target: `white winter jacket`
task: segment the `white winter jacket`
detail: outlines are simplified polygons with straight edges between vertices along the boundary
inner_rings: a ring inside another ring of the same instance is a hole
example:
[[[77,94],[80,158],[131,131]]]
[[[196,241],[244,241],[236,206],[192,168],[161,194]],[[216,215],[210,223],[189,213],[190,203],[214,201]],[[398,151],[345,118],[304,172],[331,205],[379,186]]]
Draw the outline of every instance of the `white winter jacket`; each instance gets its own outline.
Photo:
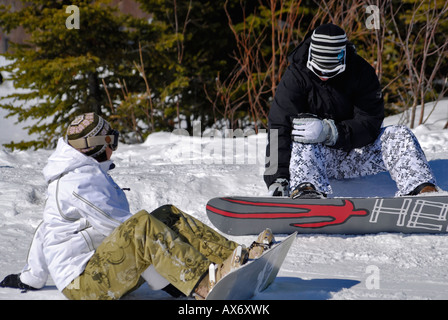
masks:
[[[27,263],[22,272],[20,278],[22,282],[36,288],[42,288],[45,284],[49,273],[60,292],[73,280],[82,273],[87,263],[94,253],[97,246],[119,225],[131,216],[127,199],[124,193],[107,173],[112,163],[108,161],[100,163],[90,157],[84,155],[70,146],[61,138],[54,153],[50,157],[43,172],[48,185],[48,193],[43,217],[43,221],[36,231],[29,253]]]

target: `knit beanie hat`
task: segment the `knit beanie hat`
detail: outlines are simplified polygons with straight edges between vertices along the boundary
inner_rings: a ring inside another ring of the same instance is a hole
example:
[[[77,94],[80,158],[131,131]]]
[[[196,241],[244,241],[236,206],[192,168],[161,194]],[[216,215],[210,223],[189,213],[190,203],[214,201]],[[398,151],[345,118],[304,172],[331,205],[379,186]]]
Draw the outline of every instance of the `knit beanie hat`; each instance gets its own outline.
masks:
[[[331,78],[345,70],[346,47],[347,41],[347,37],[343,29],[333,24],[324,24],[315,29],[311,37],[307,67],[317,75],[320,77]]]
[[[83,146],[78,143],[80,141],[84,142],[88,138],[98,136],[106,136],[110,132],[111,128],[108,122],[101,117],[94,113],[86,113],[75,118],[68,127],[66,135],[67,142],[82,153],[93,158],[97,157],[104,152],[108,144],[105,141],[104,144],[96,144],[89,147],[86,142]]]

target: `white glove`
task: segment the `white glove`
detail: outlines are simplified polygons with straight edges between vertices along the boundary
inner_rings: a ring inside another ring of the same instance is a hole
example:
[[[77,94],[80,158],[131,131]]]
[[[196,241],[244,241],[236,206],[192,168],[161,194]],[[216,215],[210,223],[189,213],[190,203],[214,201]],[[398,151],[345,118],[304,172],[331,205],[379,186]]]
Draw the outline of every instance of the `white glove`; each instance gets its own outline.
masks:
[[[292,123],[293,125],[292,136],[292,140],[297,142],[309,144],[312,143],[322,143],[326,145],[331,146],[335,144],[337,140],[338,134],[336,126],[333,120],[329,119],[324,119],[322,120],[313,115],[309,114],[302,114],[298,117],[293,119]]]
[[[287,179],[283,178],[277,178],[274,183],[269,186],[268,193],[269,196],[281,196],[285,197],[289,196],[289,182]]]

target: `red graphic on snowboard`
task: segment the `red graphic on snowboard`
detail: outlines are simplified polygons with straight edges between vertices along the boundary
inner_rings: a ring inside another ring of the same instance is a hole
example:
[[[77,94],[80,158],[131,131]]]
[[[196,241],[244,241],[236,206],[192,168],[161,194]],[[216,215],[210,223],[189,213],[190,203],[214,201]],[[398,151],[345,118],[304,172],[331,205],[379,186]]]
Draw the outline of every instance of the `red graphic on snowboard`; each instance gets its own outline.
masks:
[[[317,217],[330,218],[330,220],[321,221],[319,222],[297,223],[290,224],[293,226],[304,228],[318,228],[330,225],[335,225],[345,223],[351,216],[364,216],[370,213],[365,209],[355,210],[353,203],[349,200],[343,200],[343,205],[290,204],[246,201],[242,200],[228,199],[224,199],[227,201],[251,206],[270,207],[282,207],[287,208],[300,209],[300,212],[291,212],[259,213],[237,213],[215,208],[209,205],[206,206],[208,210],[217,214],[229,217],[245,219],[271,219],[294,218],[304,218]]]

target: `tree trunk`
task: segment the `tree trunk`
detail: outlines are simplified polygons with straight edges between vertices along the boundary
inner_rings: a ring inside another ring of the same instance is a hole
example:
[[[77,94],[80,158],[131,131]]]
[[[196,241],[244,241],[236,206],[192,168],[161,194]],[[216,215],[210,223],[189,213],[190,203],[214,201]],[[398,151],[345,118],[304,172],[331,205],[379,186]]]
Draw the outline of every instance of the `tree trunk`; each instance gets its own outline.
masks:
[[[99,82],[97,74],[94,72],[89,72],[88,75],[88,91],[86,104],[85,108],[86,108],[85,112],[94,112],[98,114],[99,115],[101,115],[101,95],[99,86]]]

